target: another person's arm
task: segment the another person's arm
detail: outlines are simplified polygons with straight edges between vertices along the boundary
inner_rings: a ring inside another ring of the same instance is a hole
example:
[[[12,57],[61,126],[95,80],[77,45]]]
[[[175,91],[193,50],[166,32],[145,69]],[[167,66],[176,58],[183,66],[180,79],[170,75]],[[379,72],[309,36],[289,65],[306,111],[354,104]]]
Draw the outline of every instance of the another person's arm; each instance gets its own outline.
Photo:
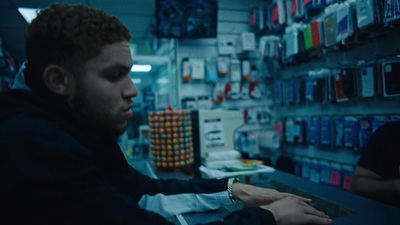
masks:
[[[357,166],[354,173],[353,179],[351,184],[350,191],[354,193],[374,200],[388,204],[393,206],[400,207],[400,179],[384,179],[378,174],[366,168],[361,166]]]

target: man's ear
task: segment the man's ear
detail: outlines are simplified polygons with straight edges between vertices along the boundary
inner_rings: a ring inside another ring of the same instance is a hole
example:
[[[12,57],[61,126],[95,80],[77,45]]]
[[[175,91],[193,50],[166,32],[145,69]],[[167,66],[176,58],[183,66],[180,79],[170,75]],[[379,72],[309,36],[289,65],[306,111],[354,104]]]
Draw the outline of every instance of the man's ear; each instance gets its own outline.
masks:
[[[62,67],[54,64],[50,64],[52,65],[47,66],[45,70],[43,75],[44,81],[47,87],[53,92],[59,95],[68,95],[70,90],[70,80],[71,78],[69,73]]]

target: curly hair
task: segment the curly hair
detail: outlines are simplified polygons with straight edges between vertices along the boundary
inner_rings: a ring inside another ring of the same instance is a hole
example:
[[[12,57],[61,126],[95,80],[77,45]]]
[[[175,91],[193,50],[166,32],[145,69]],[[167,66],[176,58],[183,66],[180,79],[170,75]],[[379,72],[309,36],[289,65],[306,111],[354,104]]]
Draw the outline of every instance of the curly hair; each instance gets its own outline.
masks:
[[[108,14],[102,10],[91,8],[82,4],[74,5],[54,3],[49,6],[49,7],[38,12],[37,17],[27,27],[25,31],[25,51],[28,63],[25,78],[28,85],[33,91],[43,89],[44,85],[42,75],[46,67],[51,64],[56,64],[65,68],[71,72],[76,76],[82,72],[84,64],[90,59],[98,55],[101,48],[105,45],[125,40],[130,41],[131,36],[126,26],[117,18]]]

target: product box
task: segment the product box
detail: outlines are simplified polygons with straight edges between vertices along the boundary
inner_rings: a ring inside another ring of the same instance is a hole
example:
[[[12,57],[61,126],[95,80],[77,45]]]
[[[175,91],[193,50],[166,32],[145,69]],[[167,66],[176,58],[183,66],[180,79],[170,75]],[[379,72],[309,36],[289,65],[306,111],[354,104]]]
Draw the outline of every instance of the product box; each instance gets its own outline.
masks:
[[[184,58],[182,61],[182,78],[183,82],[187,82],[191,81],[192,73],[192,66],[190,60],[189,62],[189,58]]]
[[[250,78],[251,68],[250,61],[248,60],[243,60],[242,63],[242,68],[241,66],[242,72],[242,80],[245,81],[249,80]]]
[[[360,68],[359,73],[359,80],[360,80],[359,84],[360,88],[360,92],[359,93],[360,97],[374,97],[376,88],[375,89],[376,71],[375,66],[371,65],[370,65]]]
[[[205,81],[209,83],[210,83],[214,82],[218,80],[217,60],[214,58],[210,58],[206,60],[206,74]]]
[[[317,159],[313,159],[310,161],[309,174],[309,180],[316,183],[319,183],[321,178],[321,174],[319,161]]]
[[[320,136],[320,145],[324,147],[328,147],[328,148],[332,147],[333,133],[333,122],[331,119],[331,118],[324,116],[325,117],[321,117],[320,121],[321,125]]]
[[[237,36],[235,35],[219,35],[217,39],[218,45],[218,51],[219,55],[232,55],[236,53],[236,42]]]
[[[205,63],[204,59],[200,58],[191,58],[190,61],[192,68],[191,76],[192,80],[204,80],[205,78]]]
[[[337,29],[336,24],[336,14],[334,14],[333,13],[325,16],[324,21],[324,25],[323,23],[324,29],[324,43],[326,47],[329,47],[337,43],[336,36]]]
[[[374,11],[375,9],[375,5],[373,0],[356,0],[356,11],[357,21],[357,25],[359,29],[363,29],[372,26],[375,22],[375,15]]]
[[[224,57],[222,56],[217,58],[217,63],[218,75],[221,76],[225,76],[229,74],[230,74],[230,58],[228,57]]]
[[[365,117],[367,118],[360,118],[358,122],[359,126],[358,132],[359,131],[358,135],[359,139],[358,142],[359,148],[361,148],[365,147],[372,133],[372,123],[371,118]]]
[[[230,70],[231,77],[231,81],[236,82],[240,82],[242,77],[241,70],[240,64],[241,66],[240,60],[236,59],[232,59],[230,63],[230,67],[231,71]]]
[[[307,143],[311,145],[316,145],[319,143],[320,135],[320,121],[318,117],[312,117],[307,123],[307,136],[306,134],[307,139]]]
[[[256,50],[256,46],[255,35],[253,32],[244,32],[243,34],[242,32],[239,38],[240,42],[240,50],[245,51],[252,51]],[[240,52],[242,51],[237,51]]]
[[[357,151],[358,149],[358,126],[358,119],[355,117],[350,117],[350,116],[344,118],[344,124],[343,128],[344,132],[344,147],[347,148]]]

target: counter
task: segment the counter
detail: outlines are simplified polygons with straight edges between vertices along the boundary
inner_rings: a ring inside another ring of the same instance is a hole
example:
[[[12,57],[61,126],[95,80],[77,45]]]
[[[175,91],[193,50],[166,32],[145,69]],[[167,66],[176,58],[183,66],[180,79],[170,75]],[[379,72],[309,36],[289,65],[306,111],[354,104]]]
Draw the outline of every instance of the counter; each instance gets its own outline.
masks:
[[[312,206],[327,213],[333,220],[333,225],[376,225],[380,224],[389,225],[400,225],[400,209],[394,208],[384,204],[370,200],[366,198],[355,195],[349,192],[325,185],[315,183],[299,177],[283,172],[277,170],[271,173],[262,173],[257,175],[257,179],[252,184],[263,187],[275,188],[280,191],[292,193],[313,199]],[[195,224],[201,221],[203,223],[220,220],[233,209],[222,208],[213,212],[199,213],[192,213],[183,215],[178,224],[189,225]]]
[[[294,175],[276,170],[274,172],[268,173],[260,173],[251,176],[257,179],[250,179],[250,183],[257,186],[273,188],[283,192],[287,192],[299,195],[313,199],[312,206],[327,213],[333,220],[333,225],[375,225],[379,224],[388,225],[400,225],[400,209],[394,208],[384,204],[370,200],[336,188],[325,185],[315,183]],[[199,223],[206,223],[220,220],[231,211],[236,210],[242,206],[234,205],[229,207],[224,207],[214,211],[199,213],[192,213],[176,216],[174,223],[182,225],[191,225]],[[164,172],[155,172],[148,162],[142,161],[128,162],[133,166],[140,171],[152,177],[168,178],[189,179],[183,173]]]

